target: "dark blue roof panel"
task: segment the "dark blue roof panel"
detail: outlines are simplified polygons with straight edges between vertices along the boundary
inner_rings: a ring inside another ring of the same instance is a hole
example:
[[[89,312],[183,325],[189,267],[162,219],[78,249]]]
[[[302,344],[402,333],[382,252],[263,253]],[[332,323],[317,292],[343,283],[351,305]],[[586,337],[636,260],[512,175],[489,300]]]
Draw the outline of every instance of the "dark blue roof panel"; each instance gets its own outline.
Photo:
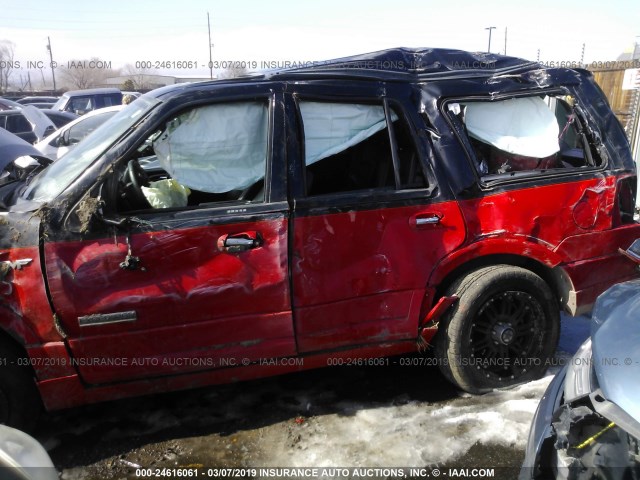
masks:
[[[280,76],[286,76],[292,74],[342,72],[350,72],[355,75],[389,77],[410,75],[415,76],[439,76],[445,74],[460,74],[464,75],[472,72],[490,75],[505,71],[538,68],[539,64],[519,58],[483,52],[469,52],[461,50],[434,48],[396,48],[342,58],[323,61],[309,62],[303,66],[271,72],[267,75]]]

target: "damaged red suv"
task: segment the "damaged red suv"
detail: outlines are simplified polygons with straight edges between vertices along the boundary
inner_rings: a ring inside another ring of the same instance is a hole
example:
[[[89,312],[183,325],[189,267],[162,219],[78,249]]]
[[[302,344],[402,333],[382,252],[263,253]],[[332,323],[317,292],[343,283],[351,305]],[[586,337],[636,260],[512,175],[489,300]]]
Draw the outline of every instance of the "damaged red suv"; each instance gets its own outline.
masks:
[[[122,397],[234,381],[416,351],[430,343],[444,375],[465,391],[480,392],[537,378],[557,345],[560,309],[573,314],[589,310],[597,295],[615,283],[636,277],[635,265],[617,252],[640,236],[640,228],[633,220],[637,176],[624,132],[588,71],[550,68],[516,58],[439,49],[396,49],[232,80],[170,86],[149,93],[123,109],[59,161],[26,174],[6,177],[0,189],[2,248],[0,420],[23,426],[40,401],[51,410]]]

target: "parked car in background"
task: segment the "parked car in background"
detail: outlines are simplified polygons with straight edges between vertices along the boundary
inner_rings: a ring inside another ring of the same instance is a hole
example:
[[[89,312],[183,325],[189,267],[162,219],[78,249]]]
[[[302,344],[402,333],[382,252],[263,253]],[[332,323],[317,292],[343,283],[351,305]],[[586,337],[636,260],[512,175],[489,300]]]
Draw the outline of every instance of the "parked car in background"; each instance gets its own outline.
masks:
[[[570,479],[579,480],[602,479],[620,480],[640,478],[640,279],[613,286],[598,298],[592,315],[591,336],[578,350],[566,367],[553,379],[539,405],[533,420],[520,480],[545,479]],[[626,253],[640,265],[640,242],[635,242]]]
[[[45,155],[53,160],[58,159],[72,149],[89,134],[123,108],[123,104],[118,106],[108,107],[92,111],[76,119],[57,130],[45,138],[34,144],[35,148]]]
[[[52,160],[44,156],[31,145],[15,135],[1,128],[0,129],[0,185],[4,185],[22,179],[39,167],[45,167],[51,164]],[[6,374],[0,366],[0,383],[2,383],[2,376]],[[2,281],[2,272],[0,272],[0,284]]]
[[[29,104],[41,109],[51,109],[55,103],[56,102],[34,102]]]
[[[514,57],[439,49],[395,49],[243,78],[167,86],[142,96],[105,122],[67,154],[34,176],[0,187],[0,202],[6,209],[0,229],[0,255],[4,255],[0,349],[6,361],[0,381],[0,422],[29,422],[35,397],[51,410],[122,397],[256,378],[329,365],[384,363],[384,358],[435,345],[437,362],[446,377],[462,389],[477,394],[540,377],[557,346],[561,308],[572,314],[589,311],[598,295],[615,283],[638,278],[637,266],[617,251],[640,237],[640,225],[633,220],[637,174],[626,136],[589,71],[545,66]],[[156,167],[141,166],[155,155]],[[11,389],[7,377],[22,387]]]
[[[49,109],[41,109],[42,113],[44,113],[55,125],[57,129],[80,117],[78,115],[73,113]]]
[[[58,128],[75,119],[79,116],[73,113],[43,108],[42,111],[55,125]],[[13,101],[2,98],[0,98],[0,110],[19,110],[26,106]]]
[[[54,104],[60,99],[56,96],[26,96],[15,101],[18,103],[24,105],[29,104],[40,103],[44,102]]]
[[[23,107],[23,105],[19,104],[16,102],[9,99],[4,98],[0,98],[0,110],[5,110],[18,109]]]
[[[30,143],[34,143],[42,139],[56,130],[55,124],[40,110],[33,106],[29,105],[19,109],[13,109],[0,111],[0,127],[3,128]]]
[[[82,115],[93,110],[116,105],[122,104],[122,92],[115,88],[98,88],[94,89],[71,91],[64,93],[52,108],[56,110],[66,111]]]

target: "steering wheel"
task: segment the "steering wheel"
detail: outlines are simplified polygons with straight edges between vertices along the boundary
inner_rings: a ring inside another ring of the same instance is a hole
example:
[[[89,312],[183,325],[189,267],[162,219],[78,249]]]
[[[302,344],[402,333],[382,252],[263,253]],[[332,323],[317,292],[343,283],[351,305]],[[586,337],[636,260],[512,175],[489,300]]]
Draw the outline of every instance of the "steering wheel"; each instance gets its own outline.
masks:
[[[143,208],[152,208],[142,190],[142,186],[149,187],[149,179],[147,173],[140,165],[137,159],[134,159],[129,162],[125,173],[127,194],[131,195],[131,201]]]

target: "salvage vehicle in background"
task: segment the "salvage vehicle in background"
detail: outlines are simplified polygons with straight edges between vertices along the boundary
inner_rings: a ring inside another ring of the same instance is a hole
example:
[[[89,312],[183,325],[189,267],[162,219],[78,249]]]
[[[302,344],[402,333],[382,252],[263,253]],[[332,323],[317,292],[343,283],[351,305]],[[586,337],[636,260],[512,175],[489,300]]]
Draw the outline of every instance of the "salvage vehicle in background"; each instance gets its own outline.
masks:
[[[622,129],[588,71],[545,67],[513,57],[435,49],[395,49],[239,79],[169,86],[142,96],[105,122],[68,154],[34,176],[1,187],[0,202],[4,207],[0,253],[4,255],[0,323],[7,373],[0,377],[0,418],[17,425],[34,418],[25,399],[37,392],[48,410],[117,398],[247,379],[416,351],[434,343],[442,373],[461,388],[475,394],[540,377],[558,342],[560,308],[574,315],[589,310],[598,295],[613,284],[638,277],[634,264],[616,251],[640,237],[640,226],[633,221],[637,173]]]
[[[51,108],[54,110],[64,111],[82,115],[93,110],[122,104],[122,92],[115,88],[95,88],[93,89],[78,90],[65,92]]]
[[[52,160],[43,155],[30,144],[26,142],[17,136],[3,129],[0,129],[0,185],[10,184],[20,180],[27,180],[29,175],[33,173],[36,169],[47,166],[52,163]]]
[[[565,479],[586,480],[595,478],[620,479],[640,478],[640,279],[613,286],[598,298],[592,315],[591,336],[579,349],[571,360],[550,384],[539,405],[533,420],[520,479]],[[629,257],[640,265],[640,241],[636,241],[626,252]]]
[[[0,111],[0,127],[18,136],[29,143],[33,143],[45,137],[56,130],[56,126],[42,111],[31,105],[27,105],[19,109],[9,109]]]
[[[88,135],[123,108],[123,104],[111,107],[107,107],[92,111],[82,116],[77,118],[33,145],[44,155],[55,161],[73,148]]]
[[[42,113],[44,113],[54,124],[58,128],[59,128],[78,118],[79,116],[75,114],[68,112],[59,111],[50,109],[41,109]]]
[[[5,110],[19,109],[23,107],[24,106],[12,100],[0,97],[0,111]]]
[[[24,105],[40,103],[45,102],[55,104],[60,98],[56,96],[26,96],[16,100],[16,103]]]
[[[40,110],[52,121],[56,128],[58,128],[73,120],[79,116],[69,112],[65,112],[57,110],[45,109]],[[7,110],[20,110],[26,106],[3,98],[0,98],[0,111]]]

